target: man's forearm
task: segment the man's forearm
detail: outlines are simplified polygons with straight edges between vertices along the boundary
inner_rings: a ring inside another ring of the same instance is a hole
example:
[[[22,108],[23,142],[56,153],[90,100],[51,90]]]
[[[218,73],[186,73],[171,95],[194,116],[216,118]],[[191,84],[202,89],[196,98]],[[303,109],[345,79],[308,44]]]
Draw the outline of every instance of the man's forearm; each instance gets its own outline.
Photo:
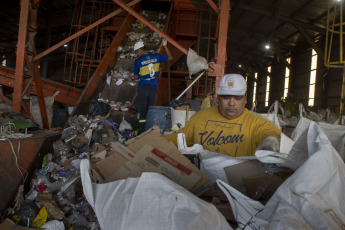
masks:
[[[168,59],[170,62],[173,58],[170,52],[170,51],[167,46],[162,46],[164,47],[168,57]]]
[[[268,150],[276,152],[279,152],[280,150],[280,142],[276,137],[272,136],[267,136],[267,137],[263,139],[256,149],[257,150]]]

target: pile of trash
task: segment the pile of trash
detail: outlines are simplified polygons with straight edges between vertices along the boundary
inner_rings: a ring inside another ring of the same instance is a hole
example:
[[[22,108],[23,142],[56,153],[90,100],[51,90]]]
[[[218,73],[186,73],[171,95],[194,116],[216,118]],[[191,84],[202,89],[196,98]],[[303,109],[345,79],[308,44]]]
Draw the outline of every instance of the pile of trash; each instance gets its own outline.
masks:
[[[23,197],[23,192],[21,187],[14,205],[8,212],[8,218],[22,226],[39,228],[50,220],[54,220],[68,228],[79,229],[100,229],[96,217],[88,203],[85,199],[82,189],[79,170],[81,160],[106,149],[115,142],[121,143],[134,137],[137,135],[137,131],[132,129],[131,125],[127,121],[123,120],[120,124],[107,119],[110,109],[110,105],[97,100],[93,103],[91,103],[88,116],[81,115],[68,118],[68,127],[62,130],[61,138],[53,143],[53,152],[45,154],[41,164],[42,167],[38,169],[34,172],[30,182],[30,190]]]
[[[0,139],[17,138],[22,138],[31,137],[33,131],[37,131],[39,129],[38,124],[37,124],[33,122],[26,116],[20,113],[13,112],[9,112],[5,113],[4,112],[0,112]],[[30,132],[32,133],[28,133],[28,131]]]
[[[138,132],[123,116],[122,121],[117,123],[112,120],[110,115],[112,111],[129,112],[136,112],[132,99],[117,101],[107,97],[101,92],[97,99],[93,100],[88,109],[88,115],[77,115],[69,118],[61,134],[61,138],[53,143],[53,152],[45,153],[40,168],[36,169],[31,179],[29,191],[24,195],[23,185],[20,186],[15,202],[7,212],[7,221],[26,227],[52,229],[100,229],[95,213],[85,198],[82,188],[80,176],[80,163],[82,159],[91,158],[91,156],[110,149],[112,144],[116,142],[122,143],[137,136]],[[107,86],[120,86],[125,83],[134,86],[138,83],[133,79],[133,65],[136,57],[133,49],[134,43],[140,40],[144,41],[148,52],[157,52],[163,39],[138,20],[132,25],[132,30],[127,35],[126,41],[119,47],[114,65],[105,75]],[[140,13],[163,32],[168,14],[146,11]],[[2,128],[2,133],[13,131],[14,127],[6,125],[7,129]],[[8,118],[0,124],[4,123],[8,123]]]

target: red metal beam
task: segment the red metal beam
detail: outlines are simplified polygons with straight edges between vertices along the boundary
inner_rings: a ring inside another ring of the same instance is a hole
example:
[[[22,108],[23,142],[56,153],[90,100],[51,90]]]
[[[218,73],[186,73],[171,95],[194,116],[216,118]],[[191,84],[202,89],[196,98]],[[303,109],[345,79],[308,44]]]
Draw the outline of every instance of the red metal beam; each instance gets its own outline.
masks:
[[[119,9],[115,11],[102,18],[74,34],[70,36],[62,41],[51,47],[39,54],[34,57],[35,62],[36,61],[65,44],[74,39],[78,37],[84,33],[88,31],[102,23],[108,20],[123,11],[122,9]],[[134,0],[126,5],[131,6],[132,6],[141,1],[139,0]]]
[[[13,105],[13,102],[2,94],[0,94],[0,98],[1,98],[7,102],[8,104]]]
[[[47,114],[46,109],[43,92],[42,91],[42,87],[39,74],[38,71],[38,67],[36,66],[33,67],[30,62],[30,61],[26,52],[25,53],[25,59],[30,71],[34,76],[35,85],[36,85],[37,96],[39,104],[42,122],[43,126],[45,129],[49,129],[49,123]],[[37,65],[36,61],[33,65]]]
[[[63,84],[56,83],[46,80],[41,79],[42,88],[44,97],[45,96],[53,96],[56,91],[60,91],[60,93],[55,97],[55,101],[56,101],[69,105],[76,105],[78,99],[82,92],[81,90],[62,85]],[[15,84],[15,71],[7,68],[0,67],[0,83],[1,85],[5,85],[13,88]],[[37,95],[37,92],[36,87],[34,82],[33,82],[28,89],[31,94]]]
[[[16,61],[15,80],[13,98],[13,112],[21,112],[21,97],[24,79],[24,55],[26,42],[29,11],[29,4],[30,6],[29,0],[22,0],[21,3],[21,7],[19,24],[18,37],[16,56]]]
[[[206,0],[214,11],[218,14],[219,14],[219,10],[215,3],[211,0]]]
[[[112,0],[125,10],[136,18],[142,22],[152,30],[157,33],[162,37],[167,39],[169,42],[170,43],[182,52],[187,55],[188,53],[189,52],[172,38],[168,35],[157,28],[151,23],[145,19],[138,13],[124,4],[122,1],[118,0]]]
[[[217,90],[219,86],[219,82],[221,78],[224,74],[225,68],[226,55],[227,41],[227,34],[229,21],[230,17],[229,13],[230,7],[230,0],[222,0],[221,5],[219,29],[218,48],[217,63],[220,67],[220,72],[216,77],[216,82],[215,86],[216,90]]]

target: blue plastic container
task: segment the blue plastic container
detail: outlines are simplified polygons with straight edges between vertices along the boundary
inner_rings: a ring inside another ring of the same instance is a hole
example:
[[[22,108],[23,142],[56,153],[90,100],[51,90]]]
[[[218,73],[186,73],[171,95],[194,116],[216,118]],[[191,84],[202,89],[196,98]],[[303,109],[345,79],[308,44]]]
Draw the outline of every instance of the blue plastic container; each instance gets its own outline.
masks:
[[[161,133],[164,133],[164,131],[171,129],[171,108],[167,106],[149,106],[149,107],[146,118],[146,123],[145,130],[147,130],[153,127],[153,126],[157,126],[161,129]]]
[[[199,100],[189,99],[184,99],[188,104],[189,102],[190,108],[191,109],[195,111],[199,111],[201,107],[201,102]]]

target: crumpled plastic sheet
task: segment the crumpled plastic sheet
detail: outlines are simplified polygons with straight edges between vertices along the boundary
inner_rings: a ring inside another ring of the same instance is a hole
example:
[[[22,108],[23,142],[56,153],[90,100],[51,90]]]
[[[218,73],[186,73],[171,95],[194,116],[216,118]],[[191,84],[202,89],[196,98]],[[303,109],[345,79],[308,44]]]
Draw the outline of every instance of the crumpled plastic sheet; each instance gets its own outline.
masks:
[[[119,125],[115,122],[104,119],[100,119],[100,120],[102,123],[107,124],[111,126],[114,132],[118,132],[119,130],[118,131]]]
[[[93,117],[99,115],[103,117],[108,114],[111,109],[110,105],[103,102],[101,102],[97,100],[93,100],[89,108],[89,114]]]
[[[53,142],[53,149],[55,154],[66,155],[70,152],[70,148],[61,140],[60,140]]]
[[[73,126],[78,130],[80,130],[80,127],[84,127],[88,125],[87,124],[88,119],[83,115],[75,115],[77,116],[70,117],[68,120],[68,124],[69,126]]]
[[[37,215],[38,214],[37,207],[34,202],[33,202],[29,200],[24,200],[26,201],[22,201],[22,204],[21,202],[19,212],[18,214],[20,218],[19,222],[21,226],[31,227],[31,224]]]
[[[61,177],[65,177],[69,176],[71,172],[70,171],[65,169],[66,168],[62,168],[57,171],[56,172],[57,175]]]
[[[77,212],[73,212],[72,215],[71,215],[65,219],[69,226],[73,226],[73,229],[77,229],[81,228],[82,229],[87,228],[85,229],[90,229],[91,225],[84,216],[81,215]]]
[[[73,229],[79,229],[78,226],[81,229],[100,229],[99,225],[94,223],[97,222],[95,215],[92,211],[92,209],[88,202],[85,199],[79,203],[75,204],[71,203],[65,196],[58,196],[57,201],[62,210],[66,213],[70,214],[65,220],[68,226],[73,226]]]
[[[127,35],[129,41],[138,41],[138,40],[146,38],[148,35],[148,33],[139,33],[133,32],[129,32],[125,35]]]
[[[75,126],[71,126],[63,130],[61,138],[62,140],[66,140],[66,141],[77,135],[78,135],[78,131]]]

